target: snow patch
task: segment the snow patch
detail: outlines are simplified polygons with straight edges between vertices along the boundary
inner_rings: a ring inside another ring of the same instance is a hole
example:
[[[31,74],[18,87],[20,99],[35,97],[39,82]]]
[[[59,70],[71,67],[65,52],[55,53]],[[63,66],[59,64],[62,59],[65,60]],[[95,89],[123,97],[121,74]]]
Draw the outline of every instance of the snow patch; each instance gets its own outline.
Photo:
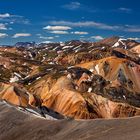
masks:
[[[66,49],[74,47],[75,46],[65,46],[61,49]]]
[[[92,89],[92,87],[89,87],[88,89],[88,93],[91,93]]]
[[[11,80],[8,82],[12,83],[16,82],[20,79],[16,76],[13,77],[9,79]]]
[[[127,40],[125,39],[120,38],[112,47],[112,48],[117,47],[121,44],[120,43],[126,48],[123,49],[127,49],[127,47],[125,43],[123,41]]]
[[[15,72],[14,71],[14,75],[20,78],[21,78],[23,77],[19,74]]]
[[[43,56],[43,58],[41,62],[45,61],[46,57]]]
[[[72,50],[76,50],[79,49],[82,45],[80,45],[76,47]]]
[[[14,63],[16,61],[11,59],[10,58],[10,62]]]
[[[70,66],[68,67],[66,68],[68,69],[73,68],[75,66]]]
[[[95,70],[92,68],[88,70],[91,72],[93,72]]]
[[[54,64],[54,62],[50,62],[47,64]]]
[[[95,69],[97,72],[98,75],[99,73],[99,68],[98,63],[95,67]]]
[[[37,77],[36,80],[38,80],[42,77]]]
[[[68,73],[67,78],[70,79],[72,78],[70,73],[69,75]]]
[[[119,46],[119,42],[116,42],[112,47],[112,48],[117,47]]]
[[[123,95],[123,98],[126,99],[125,95]]]
[[[29,57],[30,55],[31,60],[33,60],[33,57],[30,51],[29,53]]]
[[[60,46],[65,46],[65,43],[61,42],[60,41]]]
[[[6,68],[8,67],[4,64],[3,67]]]

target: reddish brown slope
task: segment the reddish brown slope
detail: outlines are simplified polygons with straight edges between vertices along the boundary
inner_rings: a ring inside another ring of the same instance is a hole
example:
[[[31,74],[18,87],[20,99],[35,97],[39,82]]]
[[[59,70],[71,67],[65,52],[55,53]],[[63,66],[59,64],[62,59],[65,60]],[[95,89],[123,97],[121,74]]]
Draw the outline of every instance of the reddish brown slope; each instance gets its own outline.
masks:
[[[140,79],[140,65],[138,65],[131,61],[129,61],[126,59],[119,58],[115,57],[109,57],[95,61],[90,62],[77,65],[78,66],[89,69],[89,70],[93,71],[94,74],[98,74],[102,76],[106,79],[110,81],[115,82],[117,79],[118,81],[119,72],[123,74],[125,76],[126,80],[129,80],[133,82],[132,88],[127,85],[127,88],[129,88],[129,90],[133,90],[137,92],[139,92],[140,90],[140,85],[139,87]]]

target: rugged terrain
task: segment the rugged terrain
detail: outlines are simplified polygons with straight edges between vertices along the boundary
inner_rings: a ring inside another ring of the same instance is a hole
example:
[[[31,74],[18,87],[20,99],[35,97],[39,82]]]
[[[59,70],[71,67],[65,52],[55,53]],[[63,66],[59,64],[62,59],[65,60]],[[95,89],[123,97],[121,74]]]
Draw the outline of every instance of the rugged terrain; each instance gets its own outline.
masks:
[[[140,43],[129,39],[124,39],[117,37],[111,37],[98,42],[84,42],[75,40],[62,43],[36,44],[34,42],[30,43],[25,43],[19,42],[14,46],[0,47],[0,93],[2,116],[0,119],[2,125],[4,125],[3,118],[7,114],[7,118],[12,112],[16,112],[19,117],[23,114],[25,115],[25,124],[22,122],[18,122],[23,124],[23,128],[27,128],[29,116],[36,115],[31,117],[29,121],[31,123],[37,121],[35,124],[37,126],[41,124],[48,123],[48,127],[40,125],[45,129],[49,129],[49,126],[53,129],[57,136],[61,135],[60,139],[72,135],[78,138],[97,138],[98,133],[102,130],[103,134],[109,133],[113,134],[118,138],[117,133],[128,127],[127,124],[132,126],[132,122],[138,123],[140,118],[136,117],[129,122],[129,119],[119,119],[124,118],[138,116],[140,115]],[[80,134],[79,130],[84,131],[88,130],[89,124],[92,131],[88,131],[84,137]],[[91,120],[85,121],[75,121],[72,119],[99,119],[92,122]],[[123,137],[121,138],[136,139],[137,137],[133,138],[129,135],[128,137]],[[105,126],[104,128],[100,128],[97,123]],[[115,133],[114,127],[120,129]],[[105,128],[109,121],[109,128]],[[41,128],[34,130],[39,132]],[[128,129],[126,130],[128,133],[132,130]],[[64,129],[62,124],[62,123],[66,125]],[[110,118],[120,118],[113,120]],[[111,119],[111,120],[100,120],[102,119]],[[2,133],[2,138],[6,137]],[[41,120],[44,118],[50,121],[43,120]],[[107,138],[111,140],[111,136]],[[69,128],[73,129],[70,132]],[[138,135],[137,131],[134,132]],[[31,125],[29,127],[33,129]]]

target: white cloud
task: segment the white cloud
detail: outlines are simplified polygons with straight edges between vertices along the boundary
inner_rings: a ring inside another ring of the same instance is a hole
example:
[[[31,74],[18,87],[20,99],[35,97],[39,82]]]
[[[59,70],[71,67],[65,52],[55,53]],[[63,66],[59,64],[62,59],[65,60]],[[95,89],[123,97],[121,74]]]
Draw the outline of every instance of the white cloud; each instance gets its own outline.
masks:
[[[0,30],[7,30],[7,27],[4,25],[6,24],[0,23]]]
[[[80,38],[84,38],[86,36],[80,36]]]
[[[62,31],[71,29],[71,27],[67,26],[47,26],[42,29],[52,30],[56,30],[54,31],[59,30],[64,30]]]
[[[11,16],[9,13],[4,13],[6,14],[0,14],[0,18],[7,18]]]
[[[136,32],[134,33],[139,32],[140,32],[140,28],[127,28],[125,29],[124,30],[124,31],[129,32]]]
[[[15,33],[17,34],[13,35],[13,38],[24,37],[28,37],[32,35],[29,33]]]
[[[62,7],[69,10],[75,10],[80,8],[81,4],[78,2],[72,2],[70,3],[62,6]]]
[[[10,24],[14,24],[13,20],[12,22],[11,20]]]
[[[47,43],[45,44],[52,43],[51,41],[50,41],[44,41],[40,43]]]
[[[136,38],[131,38],[133,37],[127,39],[138,41],[140,41],[140,38],[134,37]]]
[[[94,11],[94,13],[100,11],[99,9],[95,9],[94,7],[94,9],[90,6],[88,6],[77,1],[73,1],[75,2],[71,2],[67,4],[60,6],[63,8],[69,10],[74,10],[72,11],[77,10],[81,10],[87,12],[93,13]]]
[[[37,38],[48,40],[52,40],[59,37],[59,35],[51,36],[44,36],[41,34],[37,34],[35,35],[39,37]]]
[[[57,35],[54,37],[58,38],[61,36]]]
[[[128,13],[132,11],[133,10],[128,8],[122,7],[120,7],[119,10],[120,11]]]
[[[52,31],[49,33],[58,34],[69,34],[69,32],[65,31]]]
[[[76,32],[71,32],[72,34],[81,35],[87,35],[89,33],[87,32],[75,31]]]
[[[124,31],[129,32],[140,32],[140,25],[125,25],[123,29]]]
[[[55,25],[71,26],[74,27],[92,27],[102,29],[112,30],[116,30],[120,27],[119,26],[115,26],[109,25],[102,23],[100,23],[93,21],[77,22],[65,21],[51,21],[50,24]]]
[[[18,15],[14,15],[7,13],[2,13],[4,14],[0,13],[0,21],[4,22],[8,22],[10,24],[18,23],[19,24],[28,24],[31,22],[29,20],[22,16]]]
[[[37,36],[43,36],[39,33],[37,34],[35,35]]]
[[[53,40],[55,38],[53,37],[49,37],[41,36],[38,38],[49,40]]]
[[[0,38],[4,38],[8,36],[8,34],[4,33],[0,33]]]
[[[82,27],[93,28],[107,30],[117,31],[132,32],[140,32],[140,25],[111,25],[103,23],[101,23],[93,21],[82,21],[84,22],[80,21],[79,22],[63,21],[50,21],[49,23],[53,25],[60,25],[65,26],[78,27]]]
[[[101,36],[91,36],[91,38],[96,40],[100,40],[105,39]]]

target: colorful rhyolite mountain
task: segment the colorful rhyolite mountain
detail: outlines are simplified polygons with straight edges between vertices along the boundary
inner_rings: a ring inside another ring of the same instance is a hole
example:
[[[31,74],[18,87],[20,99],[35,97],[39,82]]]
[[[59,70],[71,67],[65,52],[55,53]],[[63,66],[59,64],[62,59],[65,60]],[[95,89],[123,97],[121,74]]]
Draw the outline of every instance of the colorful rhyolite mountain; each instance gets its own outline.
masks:
[[[18,109],[20,109],[24,112],[28,112],[41,117],[49,119],[62,119],[66,118],[83,119],[108,118],[116,118],[137,116],[140,115],[140,43],[132,40],[119,38],[120,37],[111,37],[98,42],[92,42],[72,41],[61,43],[40,44],[30,43],[17,43],[16,46],[6,47],[0,47],[0,97],[1,101],[6,101],[6,103],[12,105]]]

